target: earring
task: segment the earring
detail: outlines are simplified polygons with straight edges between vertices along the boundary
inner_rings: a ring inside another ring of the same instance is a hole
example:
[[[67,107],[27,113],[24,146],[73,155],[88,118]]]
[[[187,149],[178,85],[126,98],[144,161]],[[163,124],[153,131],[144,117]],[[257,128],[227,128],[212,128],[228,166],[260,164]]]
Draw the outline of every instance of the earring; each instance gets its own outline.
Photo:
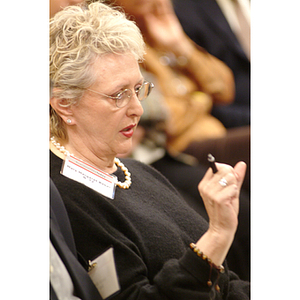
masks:
[[[67,121],[67,124],[71,124],[72,122],[72,120],[71,119],[67,119],[66,123]]]

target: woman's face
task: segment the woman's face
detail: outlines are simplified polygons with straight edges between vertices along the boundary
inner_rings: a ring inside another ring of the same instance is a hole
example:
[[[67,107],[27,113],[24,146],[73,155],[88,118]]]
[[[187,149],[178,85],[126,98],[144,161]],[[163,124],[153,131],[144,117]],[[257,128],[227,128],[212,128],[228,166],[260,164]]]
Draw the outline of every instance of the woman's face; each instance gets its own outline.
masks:
[[[91,151],[98,156],[108,156],[120,154],[128,152],[132,146],[132,136],[137,126],[143,111],[140,101],[138,100],[134,91],[142,84],[143,80],[138,63],[132,54],[121,55],[113,54],[109,54],[97,58],[93,66],[96,73],[96,82],[89,89],[104,94],[113,96],[122,90],[127,89],[132,89],[132,94],[131,99],[127,105],[121,108],[116,107],[115,100],[109,98],[86,90],[78,105],[73,105],[71,108],[73,115],[74,126],[71,126],[73,131],[69,137],[75,139],[77,144],[81,142]]]

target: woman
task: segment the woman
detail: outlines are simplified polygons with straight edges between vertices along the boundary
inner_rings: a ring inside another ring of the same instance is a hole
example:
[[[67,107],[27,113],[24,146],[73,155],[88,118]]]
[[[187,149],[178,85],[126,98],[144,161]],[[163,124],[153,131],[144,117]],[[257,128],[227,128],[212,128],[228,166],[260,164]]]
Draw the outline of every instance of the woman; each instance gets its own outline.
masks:
[[[237,226],[239,192],[246,168],[242,161],[233,167],[217,163],[218,173],[208,170],[198,187],[204,200],[210,220],[209,225],[198,214],[188,207],[170,183],[155,170],[134,160],[122,159],[122,163],[116,159],[117,154],[127,153],[132,145],[132,137],[143,111],[140,101],[147,97],[153,86],[142,77],[138,63],[143,58],[144,44],[138,28],[122,14],[100,3],[92,3],[88,8],[70,7],[55,15],[50,24],[50,74],[55,86],[51,100],[51,176],[65,203],[70,219],[77,248],[86,262],[98,257],[109,247],[113,246],[116,270],[119,277],[120,291],[113,299],[248,299],[248,283],[240,281],[236,275],[228,270],[226,262],[222,265],[233,239]],[[98,179],[99,185],[93,185]]]

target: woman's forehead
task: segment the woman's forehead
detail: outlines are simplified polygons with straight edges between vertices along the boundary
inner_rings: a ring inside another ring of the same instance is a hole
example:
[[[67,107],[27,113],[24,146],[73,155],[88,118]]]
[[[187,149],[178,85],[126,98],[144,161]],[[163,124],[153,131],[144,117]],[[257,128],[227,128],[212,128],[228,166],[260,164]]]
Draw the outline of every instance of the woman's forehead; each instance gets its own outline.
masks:
[[[93,66],[96,73],[96,82],[99,84],[105,82],[106,85],[110,82],[114,82],[114,85],[124,85],[127,81],[129,85],[130,84],[135,81],[140,81],[143,77],[140,71],[139,65],[137,61],[132,54],[106,54],[106,55],[98,57],[96,59]]]

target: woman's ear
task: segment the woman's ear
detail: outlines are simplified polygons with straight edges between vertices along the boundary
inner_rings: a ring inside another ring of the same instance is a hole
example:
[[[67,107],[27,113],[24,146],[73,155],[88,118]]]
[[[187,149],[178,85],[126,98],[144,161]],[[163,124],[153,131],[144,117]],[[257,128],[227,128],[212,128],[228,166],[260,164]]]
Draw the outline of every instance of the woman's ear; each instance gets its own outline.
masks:
[[[69,104],[68,106],[69,102],[67,99],[64,99],[54,97],[50,98],[50,105],[66,124],[71,125],[72,123],[72,118],[73,114],[71,106]]]

